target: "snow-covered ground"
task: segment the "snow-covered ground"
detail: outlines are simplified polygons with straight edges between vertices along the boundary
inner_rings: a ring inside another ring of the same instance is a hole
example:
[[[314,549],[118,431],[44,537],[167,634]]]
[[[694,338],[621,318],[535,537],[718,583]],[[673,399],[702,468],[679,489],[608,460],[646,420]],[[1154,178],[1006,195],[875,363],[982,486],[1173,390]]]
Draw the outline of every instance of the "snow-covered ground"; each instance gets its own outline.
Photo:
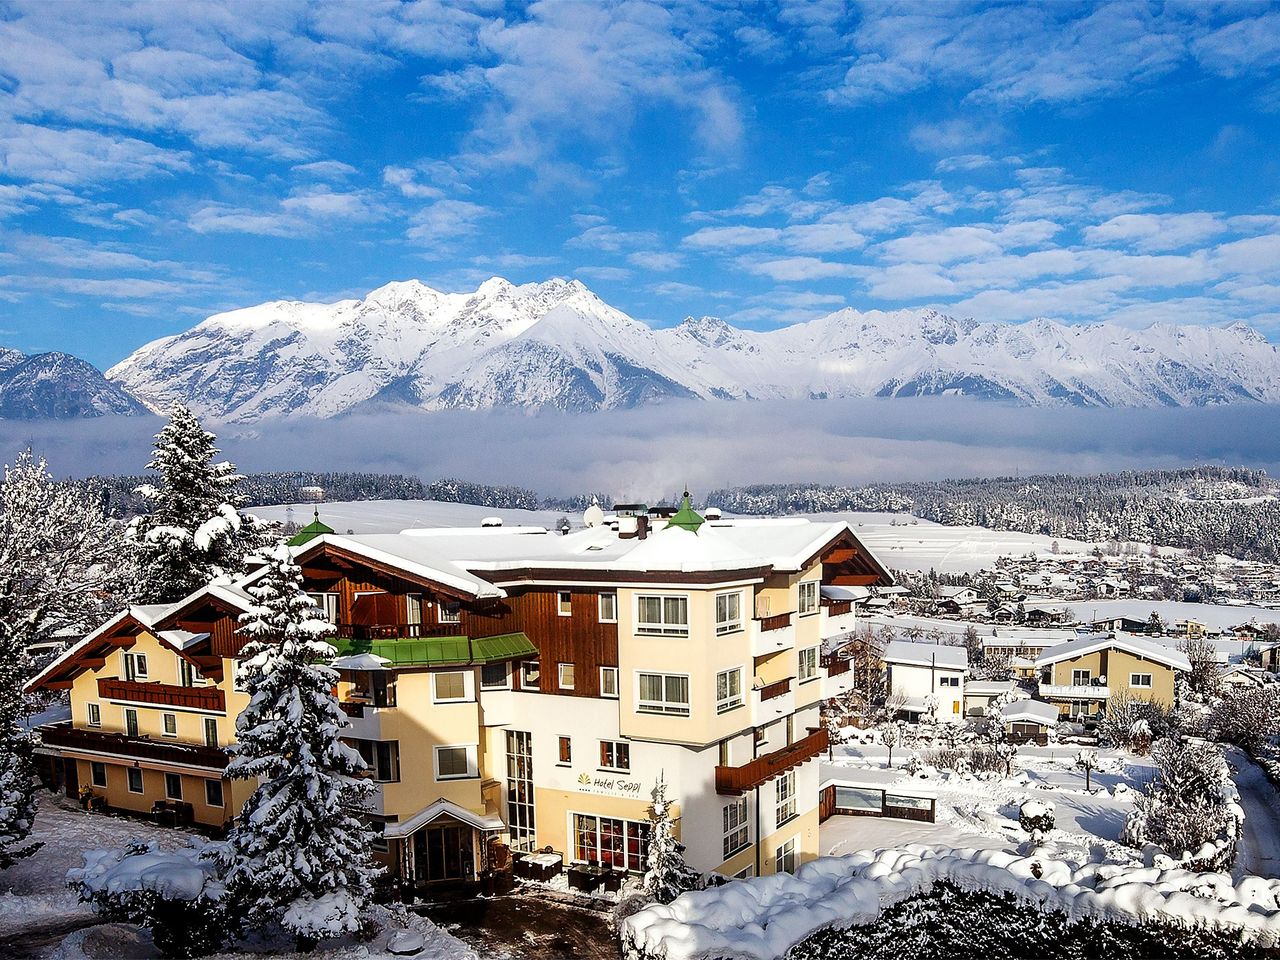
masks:
[[[156,842],[163,851],[185,847],[192,835],[178,829],[158,827],[141,820],[83,811],[73,801],[42,791],[32,838],[44,844],[34,855],[0,872],[0,958],[41,957],[69,960],[156,956],[148,938],[125,924],[98,925],[91,909],[64,885],[68,869],[84,866],[83,851],[101,848],[118,848],[134,839]],[[405,921],[423,939],[424,949],[415,955],[420,960],[477,960],[472,949],[424,918],[411,915]],[[323,946],[306,956],[312,960],[391,960],[385,949],[389,935],[386,931],[369,943],[341,942]],[[298,960],[296,953],[254,953],[255,957],[269,956],[275,960]],[[228,960],[249,954],[224,953],[217,956]]]
[[[1028,838],[1017,823],[1020,802],[1031,799],[1053,804],[1057,827],[1049,839],[1081,861],[1130,863],[1141,861],[1138,852],[1119,845],[1126,817],[1133,806],[1131,793],[1151,777],[1151,762],[1116,750],[1100,750],[1100,767],[1092,773],[1088,792],[1084,773],[1073,766],[1078,748],[1063,746],[1021,746],[1013,764],[1013,777],[990,779],[965,778],[948,771],[930,771],[928,776],[913,776],[900,769],[913,756],[925,757],[932,747],[894,748],[894,770],[887,767],[887,750],[880,745],[849,742],[836,747],[834,760],[822,763],[821,778],[824,782],[845,775],[925,788],[937,795],[936,824],[891,819],[833,817],[822,825],[820,839],[823,854],[840,854],[913,844],[955,848],[994,849],[1015,852]]]
[[[1116,617],[1125,617],[1146,620],[1155,610],[1166,624],[1189,619],[1197,621],[1212,629],[1232,627],[1253,620],[1260,624],[1280,621],[1280,611],[1273,608],[1249,605],[1236,605],[1124,599],[1120,600],[1052,601],[1053,605],[1067,608],[1075,616],[1083,620],[1104,619]]]

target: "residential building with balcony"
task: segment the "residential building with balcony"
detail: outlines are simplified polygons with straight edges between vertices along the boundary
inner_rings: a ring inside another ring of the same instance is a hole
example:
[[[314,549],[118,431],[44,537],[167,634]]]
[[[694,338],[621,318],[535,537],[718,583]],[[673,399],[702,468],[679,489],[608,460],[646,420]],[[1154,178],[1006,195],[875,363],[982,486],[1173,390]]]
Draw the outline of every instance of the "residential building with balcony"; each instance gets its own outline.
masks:
[[[1176,673],[1192,668],[1186,655],[1166,645],[1136,635],[1103,633],[1079,637],[1046,649],[1035,662],[1040,674],[1038,691],[1040,698],[1057,706],[1061,718],[1088,719],[1104,712],[1112,698],[1122,696],[1173,705]]]
[[[687,503],[667,518],[635,511],[613,518],[589,509],[585,528],[565,535],[539,528],[490,526],[354,536],[314,530],[293,547],[307,590],[334,625],[339,700],[351,723],[342,735],[365,759],[377,788],[368,816],[378,833],[377,851],[396,877],[417,884],[472,878],[502,864],[510,851],[553,850],[563,858],[625,871],[643,870],[651,791],[660,777],[666,781],[688,859],[696,869],[732,876],[787,871],[818,854],[818,757],[827,747],[818,710],[832,676],[847,672],[848,663],[822,647],[832,628],[821,603],[822,586],[888,586],[891,577],[844,523],[701,518]],[[148,719],[126,729],[124,715],[113,716],[122,744],[96,761],[87,712],[90,694],[123,679],[132,650],[194,660],[209,697],[220,748],[231,740],[244,695],[235,691],[236,618],[246,604],[241,584],[213,587],[173,608],[136,610],[68,652],[32,683],[71,690],[73,719],[66,728],[44,728],[46,748],[74,765],[77,782],[97,775],[83,763],[111,763],[107,804],[144,813],[150,808],[113,787],[131,765],[160,776],[162,762],[147,755],[166,721]],[[201,748],[200,728],[182,721],[173,745]],[[245,784],[223,782],[225,816],[238,809]],[[195,821],[220,824],[224,818],[196,806]],[[58,745],[59,738],[82,738],[78,746]]]

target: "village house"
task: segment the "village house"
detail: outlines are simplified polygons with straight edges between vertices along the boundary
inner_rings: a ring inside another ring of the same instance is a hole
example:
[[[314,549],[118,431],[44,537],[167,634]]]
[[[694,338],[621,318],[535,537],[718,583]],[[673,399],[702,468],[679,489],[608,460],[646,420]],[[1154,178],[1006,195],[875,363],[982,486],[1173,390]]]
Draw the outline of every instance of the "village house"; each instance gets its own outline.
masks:
[[[931,705],[935,707],[934,718],[940,722],[959,723],[964,721],[965,679],[968,668],[967,652],[964,647],[894,640],[887,644],[881,654],[885,669],[885,688],[891,698],[900,702],[898,711],[910,720],[929,719]]]
[[[1105,711],[1109,700],[1118,696],[1147,700],[1171,706],[1174,701],[1174,682],[1177,671],[1190,671],[1190,662],[1183,653],[1144,637],[1125,634],[1096,634],[1082,636],[1047,649],[1035,662],[1041,673],[1038,691],[1041,698],[1057,707],[1061,716],[1073,719],[1092,718]]]
[[[661,776],[676,802],[677,826],[694,869],[736,877],[787,871],[818,854],[818,758],[828,743],[818,712],[831,677],[849,670],[822,647],[836,616],[823,616],[822,587],[888,587],[892,578],[845,524],[797,520],[706,520],[686,501],[668,516],[605,516],[597,506],[586,511],[584,529],[563,535],[540,528],[489,526],[341,537],[317,520],[291,541],[308,591],[333,625],[339,700],[351,723],[342,735],[364,758],[377,789],[368,819],[380,835],[374,851],[404,885],[467,881],[548,847],[537,869],[573,868],[582,882],[609,881],[644,868],[650,793]],[[253,573],[231,584],[215,584],[174,605],[126,609],[38,674],[29,688],[68,690],[73,719],[40,728],[45,775],[73,797],[85,793],[88,804],[220,828],[235,815],[252,786],[223,777],[237,717],[247,699],[236,685],[237,619],[248,606]]]

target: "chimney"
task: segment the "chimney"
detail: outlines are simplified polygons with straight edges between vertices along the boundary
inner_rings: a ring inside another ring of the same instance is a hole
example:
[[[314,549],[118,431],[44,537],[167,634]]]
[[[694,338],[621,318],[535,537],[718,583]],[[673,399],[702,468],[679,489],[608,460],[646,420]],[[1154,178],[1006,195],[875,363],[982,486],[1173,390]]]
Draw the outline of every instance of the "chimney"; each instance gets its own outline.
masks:
[[[639,537],[639,518],[634,515],[626,515],[618,517],[618,534],[620,539],[630,539]]]
[[[646,540],[649,530],[649,517],[646,515],[636,517],[637,523],[637,530],[636,537],[641,540]]]

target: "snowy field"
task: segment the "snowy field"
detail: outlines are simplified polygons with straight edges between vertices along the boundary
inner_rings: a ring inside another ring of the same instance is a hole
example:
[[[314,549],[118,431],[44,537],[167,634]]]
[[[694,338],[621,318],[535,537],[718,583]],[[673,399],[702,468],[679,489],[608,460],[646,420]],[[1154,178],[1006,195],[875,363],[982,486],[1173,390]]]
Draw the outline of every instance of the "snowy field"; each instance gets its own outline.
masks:
[[[1085,620],[1125,617],[1146,620],[1154,609],[1166,624],[1189,619],[1197,621],[1212,629],[1221,629],[1252,621],[1262,624],[1280,621],[1280,610],[1263,606],[1189,603],[1172,601],[1128,600],[1050,601],[1053,605],[1067,608],[1078,618]]]

